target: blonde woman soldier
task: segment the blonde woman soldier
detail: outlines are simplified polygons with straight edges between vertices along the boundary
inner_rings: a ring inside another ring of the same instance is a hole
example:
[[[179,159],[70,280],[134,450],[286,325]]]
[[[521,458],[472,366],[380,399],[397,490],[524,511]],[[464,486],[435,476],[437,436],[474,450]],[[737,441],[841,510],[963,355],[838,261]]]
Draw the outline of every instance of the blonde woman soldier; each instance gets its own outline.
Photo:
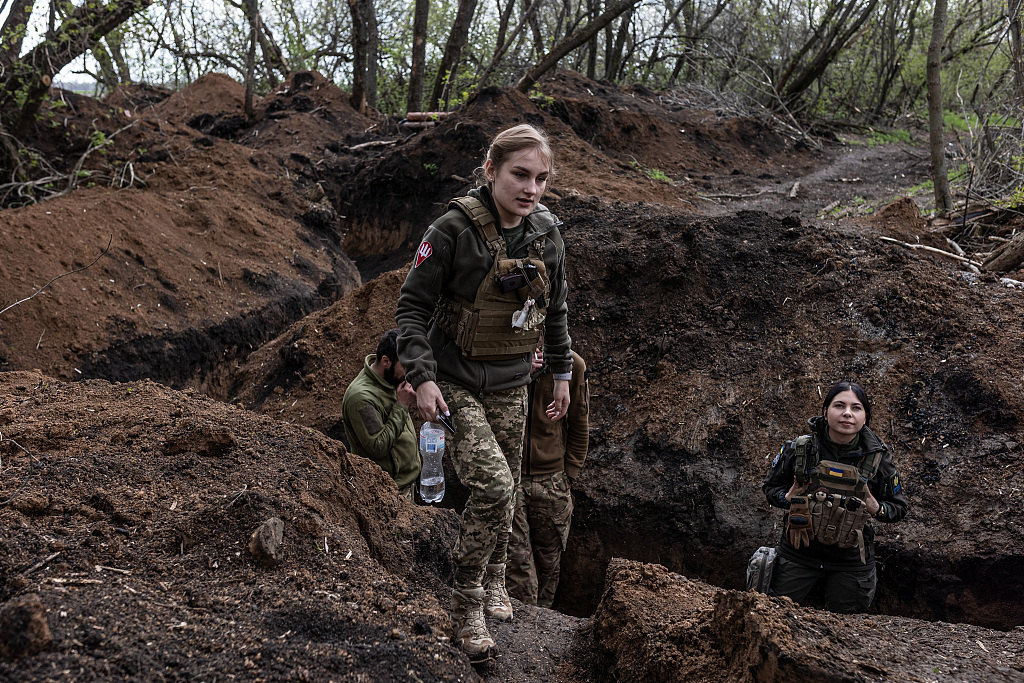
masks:
[[[450,204],[449,211],[428,226],[400,294],[396,317],[400,332],[398,351],[408,381],[416,390],[419,414],[432,421],[439,412],[452,418],[455,433],[449,435],[452,460],[461,482],[470,490],[454,554],[456,573],[451,605],[453,640],[475,663],[491,659],[496,652],[484,616],[510,621],[513,609],[505,587],[505,564],[521,464],[532,354],[543,330],[545,337],[544,353],[554,375],[553,399],[545,410],[552,420],[561,419],[568,411],[573,360],[567,326],[565,251],[557,219],[540,202],[553,170],[553,156],[545,135],[530,125],[518,125],[495,136],[482,167],[483,184]]]

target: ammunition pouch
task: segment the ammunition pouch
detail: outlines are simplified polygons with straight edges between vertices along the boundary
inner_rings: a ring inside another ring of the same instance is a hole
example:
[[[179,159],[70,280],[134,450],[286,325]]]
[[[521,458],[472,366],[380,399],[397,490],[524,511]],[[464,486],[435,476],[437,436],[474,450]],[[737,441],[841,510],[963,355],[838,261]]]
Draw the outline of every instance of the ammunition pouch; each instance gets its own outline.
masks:
[[[863,530],[870,516],[867,510],[867,506],[861,499],[837,494],[820,494],[810,497],[809,507],[812,533],[815,540],[826,545],[835,545],[840,548],[859,548],[862,563],[866,562],[866,548],[864,540]]]

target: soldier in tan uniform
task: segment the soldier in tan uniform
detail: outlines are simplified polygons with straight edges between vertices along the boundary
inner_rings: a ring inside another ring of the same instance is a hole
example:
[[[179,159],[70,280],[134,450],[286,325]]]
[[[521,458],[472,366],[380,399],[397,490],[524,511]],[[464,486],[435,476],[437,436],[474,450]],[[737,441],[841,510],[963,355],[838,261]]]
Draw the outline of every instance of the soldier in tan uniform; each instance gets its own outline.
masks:
[[[561,557],[568,539],[574,502],[569,484],[579,476],[587,454],[589,442],[589,394],[585,361],[574,352],[570,393],[571,401],[566,419],[551,421],[544,412],[553,390],[551,374],[539,349],[536,372],[529,390],[529,404],[521,481],[518,491],[509,548],[508,587],[511,595],[526,604],[551,608],[559,580]]]
[[[494,645],[483,616],[511,620],[513,611],[505,586],[507,548],[520,472],[532,354],[543,330],[545,337],[545,353],[553,374],[552,400],[545,410],[552,420],[562,419],[569,408],[572,358],[567,325],[565,250],[556,219],[540,202],[554,163],[545,135],[531,126],[520,125],[499,133],[491,145],[482,169],[484,184],[452,202],[450,210],[427,228],[400,294],[396,317],[400,332],[398,350],[409,383],[415,388],[420,416],[433,421],[438,412],[450,414],[456,431],[450,437],[452,460],[460,480],[470,491],[462,517],[455,554],[456,572],[452,601],[453,641],[476,663],[494,657]]]

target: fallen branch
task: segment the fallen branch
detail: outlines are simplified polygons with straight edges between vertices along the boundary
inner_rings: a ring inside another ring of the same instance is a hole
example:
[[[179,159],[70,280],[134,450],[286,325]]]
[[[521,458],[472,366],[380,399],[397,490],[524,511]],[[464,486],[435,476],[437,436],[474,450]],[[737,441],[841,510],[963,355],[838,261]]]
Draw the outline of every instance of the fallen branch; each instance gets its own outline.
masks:
[[[818,212],[818,216],[822,217],[838,207],[842,201],[836,200],[823,208]]]
[[[93,265],[104,255],[108,252],[112,242],[112,234],[111,234],[107,245],[103,250],[94,260],[84,267],[66,272],[53,278],[31,295],[0,310],[0,315],[14,307],[30,300],[42,292],[51,284],[62,277],[84,271]]]
[[[41,568],[61,554],[61,550],[50,555],[46,558],[36,564],[26,571],[23,575],[26,576]]]
[[[900,241],[889,237],[881,236],[880,240],[893,243],[909,249],[917,249],[939,254],[976,267],[981,267],[982,263],[958,255],[950,252],[941,250],[936,248],[921,244],[913,244]]]
[[[389,141],[371,141],[355,145],[350,147],[349,150],[352,151],[371,148],[383,147],[395,145],[398,142],[395,140],[391,140]]]

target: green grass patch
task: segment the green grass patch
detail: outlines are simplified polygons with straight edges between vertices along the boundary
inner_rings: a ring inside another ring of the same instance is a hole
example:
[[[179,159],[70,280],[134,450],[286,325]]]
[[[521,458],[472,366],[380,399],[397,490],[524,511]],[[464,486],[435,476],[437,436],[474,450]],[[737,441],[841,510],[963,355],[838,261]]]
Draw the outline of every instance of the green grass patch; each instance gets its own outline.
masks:
[[[672,182],[668,175],[659,169],[646,169],[646,173],[650,179],[667,183]]]
[[[910,132],[904,129],[879,130],[871,128],[869,132],[867,146],[872,146],[899,143],[910,143],[912,140]]]

